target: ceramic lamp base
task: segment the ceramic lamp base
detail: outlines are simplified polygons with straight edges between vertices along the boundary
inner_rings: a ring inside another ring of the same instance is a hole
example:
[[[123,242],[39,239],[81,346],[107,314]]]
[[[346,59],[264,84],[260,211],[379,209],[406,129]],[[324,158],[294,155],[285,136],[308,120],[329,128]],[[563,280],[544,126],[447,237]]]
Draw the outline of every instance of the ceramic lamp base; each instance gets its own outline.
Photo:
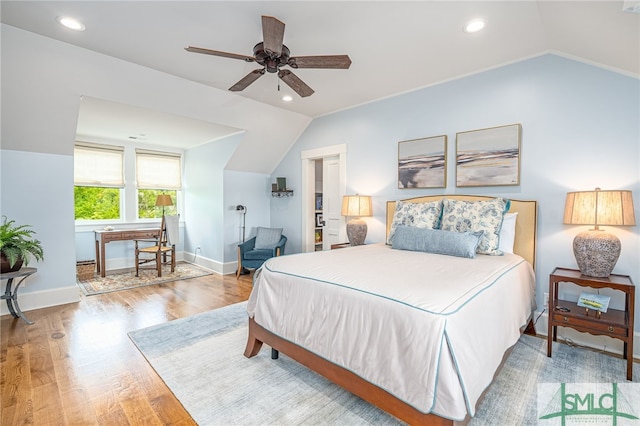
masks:
[[[579,269],[583,275],[595,277],[608,277],[611,273],[619,257],[621,250],[621,244],[619,239],[614,235],[601,230],[592,230],[579,233],[574,239],[573,244],[574,255],[578,264]]]
[[[352,246],[363,245],[366,237],[367,231],[367,226],[365,221],[361,219],[353,219],[348,222],[346,226],[347,234],[349,242]]]

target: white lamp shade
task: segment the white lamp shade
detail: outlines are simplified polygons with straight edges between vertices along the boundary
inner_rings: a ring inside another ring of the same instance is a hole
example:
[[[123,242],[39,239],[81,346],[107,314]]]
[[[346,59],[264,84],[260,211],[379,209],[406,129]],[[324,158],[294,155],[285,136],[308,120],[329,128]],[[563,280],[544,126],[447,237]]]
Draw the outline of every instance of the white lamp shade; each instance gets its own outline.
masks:
[[[363,217],[368,216],[372,216],[372,202],[370,196],[353,195],[349,196],[344,196],[343,199],[341,214],[342,216]]]
[[[564,224],[581,225],[593,225],[597,226],[601,225],[632,226],[636,224],[635,219],[632,195],[631,191],[616,190],[606,191],[597,188],[593,191],[569,192],[566,197],[564,217]]]

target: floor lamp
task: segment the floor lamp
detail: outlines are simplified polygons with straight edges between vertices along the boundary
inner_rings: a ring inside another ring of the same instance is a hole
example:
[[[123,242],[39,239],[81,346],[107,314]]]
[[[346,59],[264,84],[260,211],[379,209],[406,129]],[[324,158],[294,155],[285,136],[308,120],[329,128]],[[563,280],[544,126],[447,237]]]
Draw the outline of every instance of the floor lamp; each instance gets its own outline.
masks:
[[[241,225],[242,233],[242,243],[246,242],[245,241],[246,219],[247,207],[242,205],[237,205],[236,207],[236,211],[241,213],[242,215],[242,227]],[[244,275],[249,274],[249,270],[243,267],[240,271],[240,275]]]

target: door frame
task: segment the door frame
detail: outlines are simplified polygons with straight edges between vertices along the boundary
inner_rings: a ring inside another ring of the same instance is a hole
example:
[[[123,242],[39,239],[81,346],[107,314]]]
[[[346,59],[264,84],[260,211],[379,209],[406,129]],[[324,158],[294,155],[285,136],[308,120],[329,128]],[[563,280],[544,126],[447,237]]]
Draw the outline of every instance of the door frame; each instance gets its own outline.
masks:
[[[329,157],[338,157],[339,169],[339,197],[346,195],[346,164],[347,144],[341,144],[309,150],[301,151],[302,173],[302,212],[301,247],[303,252],[309,252],[314,251],[315,239],[313,229],[315,225],[315,206],[315,172],[314,161]],[[343,232],[341,223],[340,235]]]

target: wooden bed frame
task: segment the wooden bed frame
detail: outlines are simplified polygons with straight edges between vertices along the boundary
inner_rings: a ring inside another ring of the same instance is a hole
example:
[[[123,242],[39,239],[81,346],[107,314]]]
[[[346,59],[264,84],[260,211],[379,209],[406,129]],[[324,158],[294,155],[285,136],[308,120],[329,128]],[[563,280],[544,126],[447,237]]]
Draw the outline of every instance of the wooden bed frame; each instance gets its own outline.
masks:
[[[272,357],[277,359],[277,353],[281,352],[336,384],[392,415],[410,424],[441,425],[453,425],[454,421],[440,417],[434,414],[425,414],[389,393],[348,370],[337,365],[305,349],[272,333],[255,322],[253,318],[249,318],[249,330],[247,343],[244,355],[249,358],[257,355],[264,343],[272,348]],[[511,200],[511,206],[509,212],[518,212],[516,224],[516,234],[514,246],[514,252],[524,258],[535,267],[535,255],[537,227],[537,201],[525,201]],[[446,198],[458,200],[472,201],[487,200],[496,197],[456,195],[439,195],[414,198],[402,201],[417,202],[428,202]],[[387,236],[390,228],[395,210],[395,201],[388,201],[387,206]]]

